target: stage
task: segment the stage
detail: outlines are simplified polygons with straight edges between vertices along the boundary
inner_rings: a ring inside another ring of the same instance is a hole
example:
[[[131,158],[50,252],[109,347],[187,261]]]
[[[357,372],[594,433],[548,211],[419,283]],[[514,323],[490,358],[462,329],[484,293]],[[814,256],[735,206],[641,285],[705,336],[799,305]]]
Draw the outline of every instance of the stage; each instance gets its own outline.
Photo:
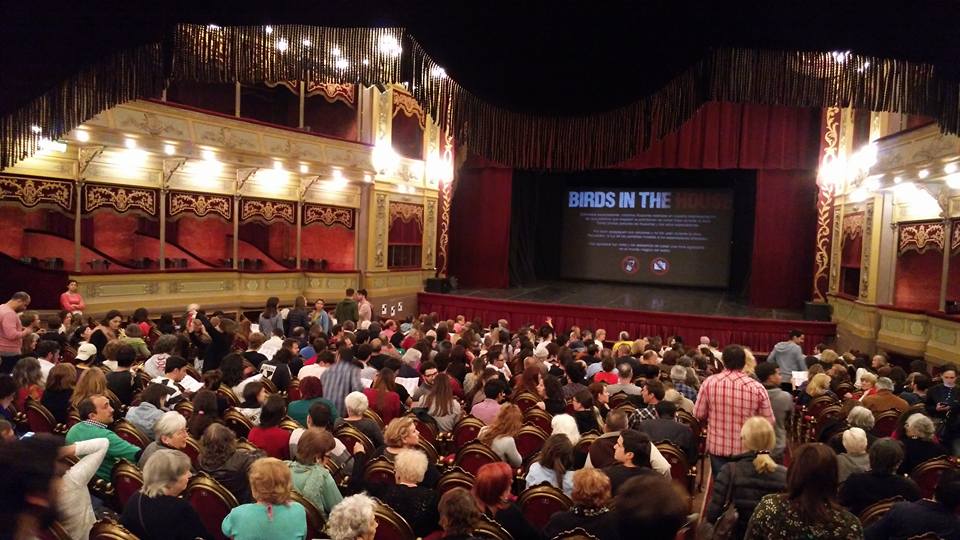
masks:
[[[512,327],[528,324],[541,325],[547,316],[553,319],[555,327],[565,329],[575,324],[589,329],[605,328],[609,339],[615,339],[619,331],[626,330],[632,337],[658,335],[664,337],[680,335],[686,343],[697,343],[701,336],[707,336],[724,344],[736,343],[749,346],[759,353],[766,353],[776,343],[785,339],[791,329],[799,329],[806,334],[805,351],[810,354],[817,343],[831,341],[837,330],[834,323],[802,321],[801,311],[776,310],[751,308],[724,291],[587,282],[549,281],[532,286],[503,289],[463,289],[451,294],[422,293],[418,294],[418,310],[422,313],[437,312],[443,319],[463,315],[469,319],[480,318],[485,325],[502,318],[507,319]]]
[[[728,291],[709,289],[577,281],[542,281],[525,287],[513,287],[505,289],[482,288],[478,289],[462,289],[455,291],[456,295],[492,299],[586,306],[630,310],[693,314],[715,316],[789,320],[802,320],[802,310],[767,309],[750,307],[746,302]]]

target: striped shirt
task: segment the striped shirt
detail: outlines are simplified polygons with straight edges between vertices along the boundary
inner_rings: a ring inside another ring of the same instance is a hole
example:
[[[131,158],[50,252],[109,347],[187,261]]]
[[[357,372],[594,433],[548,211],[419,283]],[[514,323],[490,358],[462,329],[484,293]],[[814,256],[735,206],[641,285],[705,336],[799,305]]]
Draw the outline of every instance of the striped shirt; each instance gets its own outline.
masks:
[[[699,420],[707,422],[707,432],[706,451],[712,455],[720,457],[729,457],[742,453],[741,429],[745,421],[752,416],[763,416],[774,426],[775,421],[768,393],[762,384],[740,370],[725,370],[720,373],[707,378],[701,386],[694,409],[694,414]]]
[[[323,397],[333,403],[338,411],[346,411],[344,403],[346,395],[354,391],[363,391],[363,386],[360,379],[361,368],[348,361],[338,361],[332,366],[326,369],[321,376],[321,381]]]

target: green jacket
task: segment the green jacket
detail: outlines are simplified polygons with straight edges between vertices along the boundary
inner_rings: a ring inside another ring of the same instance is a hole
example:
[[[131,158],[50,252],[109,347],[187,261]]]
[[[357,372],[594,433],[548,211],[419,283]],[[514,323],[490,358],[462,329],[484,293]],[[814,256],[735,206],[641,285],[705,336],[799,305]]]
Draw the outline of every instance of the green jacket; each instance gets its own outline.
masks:
[[[345,298],[336,305],[334,316],[337,320],[337,324],[342,325],[345,321],[349,320],[355,323],[359,321],[359,311],[357,302],[350,298]]]
[[[138,463],[138,457],[142,449],[125,441],[112,431],[89,422],[81,422],[71,427],[66,436],[66,443],[71,444],[81,441],[99,438],[107,438],[109,442],[107,454],[97,471],[96,476],[106,481],[111,481],[112,470],[116,462],[123,458],[134,464]]]
[[[295,461],[286,461],[292,472],[292,481],[294,489],[317,507],[326,517],[335,505],[342,501],[342,496],[332,476],[323,464],[305,465]]]

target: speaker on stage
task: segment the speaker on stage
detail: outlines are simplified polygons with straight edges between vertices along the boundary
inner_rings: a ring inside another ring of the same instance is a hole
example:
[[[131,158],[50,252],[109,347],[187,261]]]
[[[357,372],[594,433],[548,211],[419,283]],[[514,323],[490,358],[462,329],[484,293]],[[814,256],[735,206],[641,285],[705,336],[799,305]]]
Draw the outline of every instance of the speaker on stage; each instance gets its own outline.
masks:
[[[452,290],[451,280],[448,278],[429,278],[426,280],[425,289],[426,292],[446,294],[450,293]]]
[[[813,321],[824,321],[829,322],[831,319],[831,307],[829,304],[820,302],[805,302],[804,309],[804,320]]]

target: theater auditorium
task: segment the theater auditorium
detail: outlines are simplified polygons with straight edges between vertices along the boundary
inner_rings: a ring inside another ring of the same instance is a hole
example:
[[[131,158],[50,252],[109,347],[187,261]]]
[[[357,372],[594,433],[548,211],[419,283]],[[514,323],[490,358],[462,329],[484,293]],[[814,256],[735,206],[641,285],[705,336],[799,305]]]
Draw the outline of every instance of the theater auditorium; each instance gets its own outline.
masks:
[[[175,1],[156,5],[10,6],[0,104],[0,540],[253,540],[276,539],[449,540],[960,539],[960,391],[960,52],[954,34],[960,7],[925,1],[886,11],[874,3],[749,6],[742,2],[687,4],[282,2],[215,6]]]

